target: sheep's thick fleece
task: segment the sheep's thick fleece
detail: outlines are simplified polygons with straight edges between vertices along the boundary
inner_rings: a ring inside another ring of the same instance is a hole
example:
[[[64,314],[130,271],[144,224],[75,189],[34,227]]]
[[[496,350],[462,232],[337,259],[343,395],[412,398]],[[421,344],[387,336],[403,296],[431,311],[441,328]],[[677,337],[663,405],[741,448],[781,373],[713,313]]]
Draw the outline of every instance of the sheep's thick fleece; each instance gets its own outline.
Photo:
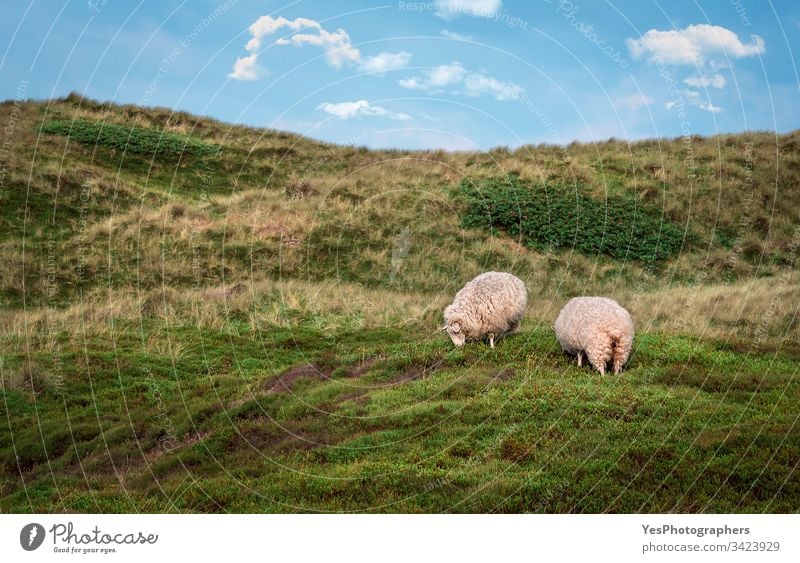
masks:
[[[456,295],[453,303],[444,310],[445,328],[456,346],[462,346],[466,340],[479,340],[488,336],[490,345],[494,347],[494,339],[506,333],[518,330],[521,321],[525,314],[527,303],[527,293],[524,283],[518,278],[509,273],[501,272],[487,272],[479,275],[465,285]]]
[[[614,373],[619,373],[628,360],[634,337],[634,325],[630,314],[614,300],[603,297],[577,297],[570,300],[561,311],[554,324],[556,336],[563,350],[569,354],[577,357],[579,366],[582,362],[582,355],[585,354],[590,363],[604,375],[607,363],[612,362]]]

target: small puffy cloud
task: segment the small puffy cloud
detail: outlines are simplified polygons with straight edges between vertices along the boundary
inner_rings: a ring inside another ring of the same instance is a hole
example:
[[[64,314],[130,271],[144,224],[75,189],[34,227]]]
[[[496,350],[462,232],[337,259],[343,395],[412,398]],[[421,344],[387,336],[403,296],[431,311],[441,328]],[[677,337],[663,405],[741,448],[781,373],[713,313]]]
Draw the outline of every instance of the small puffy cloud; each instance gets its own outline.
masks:
[[[723,107],[713,105],[710,101],[706,102],[702,102],[698,104],[698,107],[709,112],[714,113],[718,113],[723,111]]]
[[[248,29],[252,36],[251,40],[246,45],[247,50],[252,51],[260,48],[262,39],[265,35],[270,35],[285,27],[294,31],[298,31],[303,28],[308,28],[321,29],[320,23],[307,18],[297,18],[294,20],[289,20],[283,17],[274,18],[271,16],[260,16]]]
[[[652,29],[637,39],[629,38],[626,43],[633,58],[646,58],[651,62],[661,62],[665,64],[702,66],[716,56],[739,58],[762,54],[765,52],[765,41],[757,35],[751,35],[752,43],[743,43],[734,32],[723,27],[706,24],[697,24],[678,30],[669,30],[663,31]]]
[[[358,68],[364,72],[369,72],[378,74],[382,74],[390,70],[407,67],[412,57],[410,53],[403,51],[396,53],[386,52],[382,52],[377,55],[365,58]]]
[[[385,117],[395,120],[409,120],[413,118],[410,115],[403,113],[392,112],[380,106],[371,105],[367,100],[360,100],[352,102],[326,103],[321,104],[316,108],[344,120],[359,117],[370,117],[374,116]]]
[[[436,0],[435,3],[436,10],[435,15],[443,19],[448,20],[452,19],[460,15],[465,15],[483,17],[491,17],[499,12],[502,4],[501,0]]]
[[[283,17],[260,16],[248,29],[252,37],[246,44],[246,48],[251,54],[244,57],[238,57],[233,69],[228,76],[238,80],[254,80],[258,76],[256,64],[258,53],[265,37],[273,34],[282,29],[286,29],[296,32],[288,37],[279,38],[274,43],[278,45],[291,45],[295,46],[312,45],[320,47],[324,50],[326,60],[333,68],[340,68],[345,63],[361,63],[361,53],[357,48],[353,47],[348,33],[342,28],[332,32],[323,28],[317,21],[306,18],[297,18],[293,20],[289,20]]]
[[[259,76],[259,74],[256,62],[257,55],[255,54],[243,57],[237,57],[232,70],[227,76],[236,80],[256,80]]]
[[[616,105],[618,108],[633,111],[653,103],[653,99],[643,94],[635,94],[621,98],[616,101]]]
[[[693,75],[683,80],[687,85],[698,88],[709,87],[720,89],[724,88],[726,81],[723,75],[717,73],[712,75],[704,74]]]
[[[460,63],[455,62],[448,65],[440,65],[430,70],[425,71],[427,78],[426,82],[431,87],[436,88],[455,84],[461,81],[466,73],[466,71]]]
[[[414,90],[420,90],[428,92],[440,92],[443,87],[457,84],[461,82],[466,74],[466,71],[460,63],[456,62],[446,65],[441,65],[424,71],[422,76],[409,77],[399,80],[398,83],[403,88]]]
[[[440,31],[440,35],[447,38],[456,40],[465,41],[470,41],[474,38],[471,36],[464,35],[447,30],[449,29],[444,29]]]
[[[500,101],[513,100],[519,99],[524,92],[523,88],[513,83],[503,81],[487,76],[475,73],[468,75],[464,82],[465,94],[469,96],[491,95],[496,99]]]
[[[327,31],[318,27],[318,33],[295,33],[288,38],[280,38],[274,42],[278,45],[287,45],[300,46],[308,44],[322,47],[325,52],[325,56],[328,63],[335,68],[340,68],[346,62],[358,63],[361,59],[361,55],[359,50],[351,45],[351,41],[347,32],[342,29],[332,32]]]
[[[398,80],[398,85],[404,88],[412,90],[423,90],[425,87],[424,83],[416,77],[410,77],[404,79]]]
[[[450,64],[438,66],[424,71],[423,75],[404,78],[398,81],[398,85],[407,89],[424,91],[430,93],[441,93],[445,87],[453,87],[457,88],[456,92],[469,96],[491,95],[499,101],[514,100],[520,98],[525,89],[511,82],[504,81],[479,73],[469,72],[457,61]]]
[[[237,58],[232,71],[228,76],[238,80],[254,80],[258,78],[257,57],[266,37],[274,34],[281,30],[288,30],[294,33],[276,39],[273,45],[300,47],[306,45],[316,46],[323,49],[327,63],[331,66],[338,69],[345,65],[358,65],[359,70],[380,75],[389,70],[406,67],[413,56],[405,50],[397,53],[385,52],[364,58],[359,49],[353,46],[349,34],[342,28],[332,31],[324,29],[320,23],[308,18],[298,18],[290,20],[283,17],[261,16],[248,29],[252,37],[245,46],[251,55]]]
[[[686,103],[712,113],[718,113],[724,111],[724,108],[715,105],[711,103],[710,99],[704,99],[698,91],[692,90],[679,90],[678,93],[680,98],[676,100],[672,100],[665,103],[665,108],[669,110],[676,107],[682,109]]]

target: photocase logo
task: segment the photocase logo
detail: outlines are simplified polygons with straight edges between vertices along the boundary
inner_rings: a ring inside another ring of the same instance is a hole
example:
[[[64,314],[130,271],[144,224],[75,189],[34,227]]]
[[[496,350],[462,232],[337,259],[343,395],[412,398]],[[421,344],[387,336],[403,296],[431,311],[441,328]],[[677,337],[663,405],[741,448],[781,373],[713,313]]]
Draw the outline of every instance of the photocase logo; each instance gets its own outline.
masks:
[[[23,527],[20,533],[20,543],[23,549],[27,551],[34,551],[42,544],[45,538],[45,530],[43,526],[37,523],[31,523]]]

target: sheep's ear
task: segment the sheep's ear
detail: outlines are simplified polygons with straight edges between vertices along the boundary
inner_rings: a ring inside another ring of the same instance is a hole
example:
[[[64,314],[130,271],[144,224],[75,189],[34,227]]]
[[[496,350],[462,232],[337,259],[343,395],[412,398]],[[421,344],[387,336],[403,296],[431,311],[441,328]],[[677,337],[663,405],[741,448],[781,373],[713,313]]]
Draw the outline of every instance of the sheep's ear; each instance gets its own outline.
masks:
[[[448,327],[446,326],[448,325],[445,325],[439,329],[439,332],[444,331],[446,331]]]

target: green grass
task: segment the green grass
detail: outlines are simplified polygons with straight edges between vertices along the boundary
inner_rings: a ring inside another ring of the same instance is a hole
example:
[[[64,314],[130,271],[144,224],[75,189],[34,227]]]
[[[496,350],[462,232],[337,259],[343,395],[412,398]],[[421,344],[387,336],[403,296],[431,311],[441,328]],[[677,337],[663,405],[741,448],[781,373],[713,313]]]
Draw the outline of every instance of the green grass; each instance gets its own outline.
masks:
[[[136,126],[130,127],[107,123],[84,120],[52,120],[42,124],[40,130],[43,133],[66,136],[73,140],[85,144],[155,157],[172,157],[184,155],[204,156],[216,153],[219,148],[190,137]]]
[[[554,252],[573,249],[588,256],[606,255],[621,261],[638,261],[652,267],[677,254],[684,245],[684,232],[680,227],[665,219],[659,210],[644,206],[631,195],[610,195],[604,199],[593,198],[583,186],[535,185],[521,181],[518,176],[510,175],[504,178],[475,179],[467,178],[460,182],[456,195],[467,204],[461,224],[467,227],[501,231],[524,242],[529,247],[537,250]]]
[[[4,512],[57,511],[291,512],[295,511],[496,512],[795,512],[800,485],[793,473],[800,454],[796,407],[800,394],[796,357],[735,352],[694,338],[645,333],[638,339],[628,371],[616,378],[577,368],[562,354],[549,330],[531,328],[502,342],[494,352],[480,343],[456,350],[443,338],[414,340],[393,329],[326,333],[302,324],[260,336],[174,327],[167,333],[190,347],[174,358],[139,352],[137,348],[93,341],[85,366],[63,366],[63,387],[50,386],[35,395],[7,390],[0,395],[10,426],[0,445],[0,462],[6,468],[0,503]],[[269,392],[280,374],[311,362],[325,377],[308,374],[291,381],[288,392]],[[40,370],[53,370],[46,355],[35,358]],[[25,482],[10,477],[18,466],[25,472]]]

